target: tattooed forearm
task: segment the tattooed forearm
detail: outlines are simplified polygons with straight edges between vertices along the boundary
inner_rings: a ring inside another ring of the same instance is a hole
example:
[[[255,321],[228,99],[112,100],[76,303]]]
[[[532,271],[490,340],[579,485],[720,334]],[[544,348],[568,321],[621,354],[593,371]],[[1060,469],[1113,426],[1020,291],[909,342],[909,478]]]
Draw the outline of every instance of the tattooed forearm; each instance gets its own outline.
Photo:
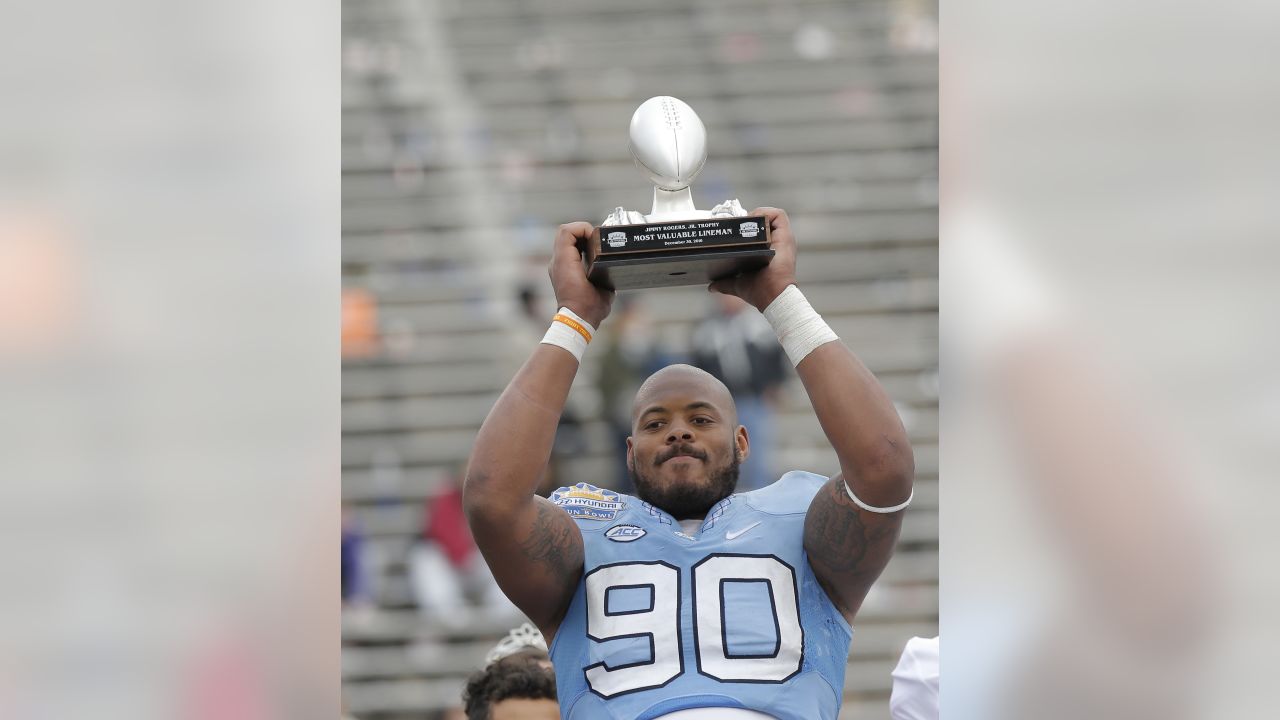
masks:
[[[822,585],[847,614],[851,614],[860,604],[867,591],[889,561],[900,530],[901,513],[867,518],[850,500],[843,488],[843,478],[836,477],[826,484],[818,494],[808,511],[804,532],[804,544],[811,566]]]
[[[521,543],[521,550],[528,560],[541,564],[549,571],[560,577],[566,578],[581,568],[583,561],[582,544],[575,535],[579,532],[573,522],[564,511],[550,504],[538,503],[537,513],[532,527],[528,535]]]
[[[477,472],[467,478],[473,501],[468,507],[468,519],[476,542],[500,587],[510,600],[550,637],[573,596],[581,573],[584,554],[581,534],[573,520],[563,510],[540,497],[529,496],[516,503],[501,497],[490,476]]]

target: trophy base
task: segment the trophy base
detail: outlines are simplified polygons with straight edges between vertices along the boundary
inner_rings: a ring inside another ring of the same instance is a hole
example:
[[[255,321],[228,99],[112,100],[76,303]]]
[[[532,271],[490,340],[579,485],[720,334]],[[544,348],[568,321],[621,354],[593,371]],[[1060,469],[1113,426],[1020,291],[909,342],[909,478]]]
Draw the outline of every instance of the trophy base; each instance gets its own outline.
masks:
[[[615,290],[624,290],[702,284],[756,270],[768,264],[775,252],[769,247],[769,224],[764,216],[696,219],[597,228],[585,254],[588,279],[598,286]]]
[[[760,249],[713,251],[666,256],[608,259],[602,258],[591,264],[588,270],[588,279],[597,286],[617,290],[625,290],[705,284],[742,273],[757,270],[766,266],[774,255],[774,251],[768,247]]]

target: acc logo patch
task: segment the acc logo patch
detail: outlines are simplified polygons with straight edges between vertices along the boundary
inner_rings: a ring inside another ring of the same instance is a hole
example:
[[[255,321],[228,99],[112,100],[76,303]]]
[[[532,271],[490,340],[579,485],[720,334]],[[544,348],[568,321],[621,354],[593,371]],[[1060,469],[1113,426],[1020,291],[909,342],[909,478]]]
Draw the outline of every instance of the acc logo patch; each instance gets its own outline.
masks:
[[[605,537],[613,541],[620,542],[633,542],[646,534],[645,530],[635,525],[625,524],[620,524],[612,527],[605,533]]]
[[[553,493],[549,499],[554,503],[560,506],[574,518],[607,521],[614,519],[625,505],[616,493],[584,483],[579,483],[572,487],[561,488]]]

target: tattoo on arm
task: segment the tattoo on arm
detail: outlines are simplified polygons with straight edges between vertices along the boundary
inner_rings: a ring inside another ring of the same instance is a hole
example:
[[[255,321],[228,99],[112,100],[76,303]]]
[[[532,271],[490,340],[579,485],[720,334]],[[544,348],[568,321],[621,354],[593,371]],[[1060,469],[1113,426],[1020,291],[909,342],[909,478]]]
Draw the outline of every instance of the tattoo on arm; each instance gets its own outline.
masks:
[[[528,536],[521,543],[521,550],[526,558],[545,567],[547,571],[560,578],[567,578],[582,568],[583,553],[580,541],[573,536],[578,530],[562,509],[543,501],[537,503],[537,513]]]
[[[812,568],[823,587],[846,615],[851,615],[861,604],[863,597],[890,559],[901,525],[901,513],[864,520],[863,512],[851,502],[843,487],[844,479],[838,476],[827,483],[818,494],[807,515],[804,530],[804,545]]]

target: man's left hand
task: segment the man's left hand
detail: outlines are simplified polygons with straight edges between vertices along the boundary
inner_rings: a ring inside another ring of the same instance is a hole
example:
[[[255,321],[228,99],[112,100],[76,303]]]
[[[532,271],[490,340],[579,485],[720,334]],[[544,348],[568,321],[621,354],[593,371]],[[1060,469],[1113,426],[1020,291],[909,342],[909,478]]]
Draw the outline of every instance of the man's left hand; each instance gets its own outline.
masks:
[[[762,312],[788,285],[795,284],[796,242],[790,228],[789,219],[784,210],[770,207],[761,207],[750,211],[749,216],[764,215],[770,226],[770,247],[776,252],[768,265],[756,271],[712,282],[708,287],[709,291],[738,296]]]

